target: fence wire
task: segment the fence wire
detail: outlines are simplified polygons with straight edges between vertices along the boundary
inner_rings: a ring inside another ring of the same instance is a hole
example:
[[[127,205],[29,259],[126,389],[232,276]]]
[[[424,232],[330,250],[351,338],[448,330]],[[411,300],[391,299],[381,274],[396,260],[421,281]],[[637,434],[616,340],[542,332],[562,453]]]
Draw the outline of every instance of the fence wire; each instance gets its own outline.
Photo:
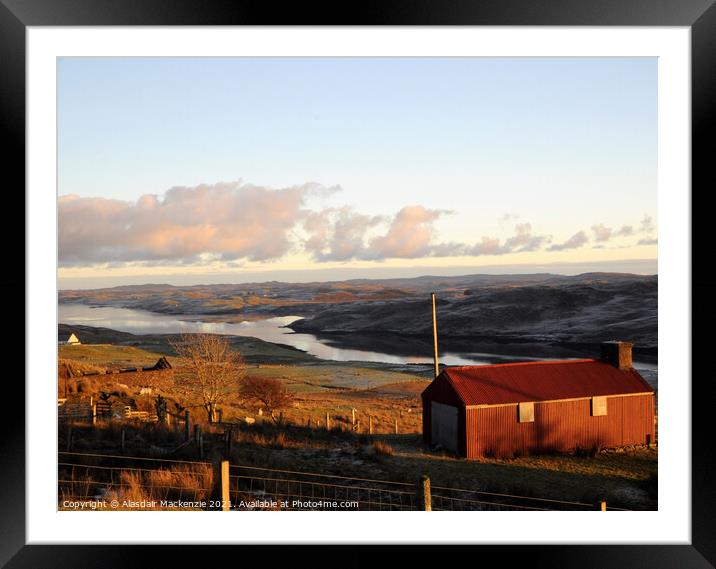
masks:
[[[58,464],[58,509],[78,509],[73,504],[80,502],[91,502],[103,509],[162,509],[162,501],[185,502],[199,502],[208,500],[213,490],[213,466],[209,463],[71,452],[61,452]],[[133,466],[137,461],[143,466]]]
[[[230,465],[230,493],[232,502],[239,509],[354,511],[392,511],[416,509],[416,488],[414,484],[399,482],[325,474],[266,468],[252,466]]]
[[[220,481],[214,464],[201,462],[92,453],[60,452],[58,467],[58,496],[59,500],[99,500],[120,496],[158,500],[210,500],[217,492],[217,485],[223,484],[228,494],[232,510],[309,510],[332,511],[410,511],[424,509],[426,500],[421,484],[245,465],[230,464],[228,477]],[[503,511],[597,510],[600,506],[590,503],[439,486],[432,486],[427,500],[433,511]],[[626,510],[609,506],[608,510]]]
[[[596,510],[596,505],[590,503],[560,500],[536,497],[512,495],[514,494],[432,486],[432,509],[438,511],[453,511],[457,510],[482,511],[522,510],[541,511],[559,510],[563,511]]]

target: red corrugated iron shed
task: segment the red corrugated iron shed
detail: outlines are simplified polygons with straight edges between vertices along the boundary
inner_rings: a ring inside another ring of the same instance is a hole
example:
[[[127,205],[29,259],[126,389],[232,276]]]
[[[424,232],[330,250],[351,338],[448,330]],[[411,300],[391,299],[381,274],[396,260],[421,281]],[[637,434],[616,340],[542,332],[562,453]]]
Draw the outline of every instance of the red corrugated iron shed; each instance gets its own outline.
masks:
[[[507,457],[535,452],[568,451],[580,447],[633,445],[655,443],[654,404],[654,390],[631,365],[631,345],[621,341],[603,345],[603,360],[566,360],[447,368],[423,391],[423,435],[426,443],[438,444],[469,458],[488,456]]]

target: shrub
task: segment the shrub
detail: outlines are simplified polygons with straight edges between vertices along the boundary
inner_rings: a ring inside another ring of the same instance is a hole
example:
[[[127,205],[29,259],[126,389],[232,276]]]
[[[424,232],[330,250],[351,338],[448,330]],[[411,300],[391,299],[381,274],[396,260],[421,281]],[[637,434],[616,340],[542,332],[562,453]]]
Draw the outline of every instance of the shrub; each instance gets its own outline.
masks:
[[[574,449],[573,456],[583,458],[593,458],[597,456],[602,450],[601,444],[596,443],[589,447],[577,447]]]
[[[393,447],[384,441],[375,441],[372,446],[376,454],[386,456],[391,456],[395,453]]]
[[[286,445],[287,441],[285,433],[281,432],[274,436],[272,442],[272,446],[278,448],[286,448],[287,444]]]
[[[293,394],[288,391],[285,385],[282,381],[273,378],[254,376],[250,376],[243,380],[240,389],[240,395],[244,400],[257,402],[263,405],[275,423],[279,421],[275,414],[279,410],[286,408],[292,405],[294,399]]]
[[[525,458],[530,456],[529,450],[528,449],[518,448],[512,454],[512,458],[514,459]]]
[[[573,452],[573,456],[581,458],[585,458],[589,456],[589,452],[586,448],[579,446],[577,446]]]

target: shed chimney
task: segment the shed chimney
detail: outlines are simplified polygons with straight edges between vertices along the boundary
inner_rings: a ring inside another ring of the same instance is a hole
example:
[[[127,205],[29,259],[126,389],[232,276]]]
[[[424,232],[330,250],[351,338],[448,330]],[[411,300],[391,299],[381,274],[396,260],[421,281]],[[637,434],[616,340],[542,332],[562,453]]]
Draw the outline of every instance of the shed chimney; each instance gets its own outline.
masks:
[[[601,344],[601,359],[619,369],[632,369],[632,348],[633,344],[629,342],[619,341],[608,341]]]

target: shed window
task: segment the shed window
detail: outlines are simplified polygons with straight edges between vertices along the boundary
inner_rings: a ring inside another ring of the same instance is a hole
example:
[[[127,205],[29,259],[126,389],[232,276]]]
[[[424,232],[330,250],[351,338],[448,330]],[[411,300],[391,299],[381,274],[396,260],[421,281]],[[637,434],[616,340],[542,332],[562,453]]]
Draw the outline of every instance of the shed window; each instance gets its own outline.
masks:
[[[603,396],[600,397],[592,397],[591,402],[591,416],[607,416],[607,398]]]
[[[518,421],[521,423],[530,422],[534,422],[534,402],[522,402],[518,404]]]

